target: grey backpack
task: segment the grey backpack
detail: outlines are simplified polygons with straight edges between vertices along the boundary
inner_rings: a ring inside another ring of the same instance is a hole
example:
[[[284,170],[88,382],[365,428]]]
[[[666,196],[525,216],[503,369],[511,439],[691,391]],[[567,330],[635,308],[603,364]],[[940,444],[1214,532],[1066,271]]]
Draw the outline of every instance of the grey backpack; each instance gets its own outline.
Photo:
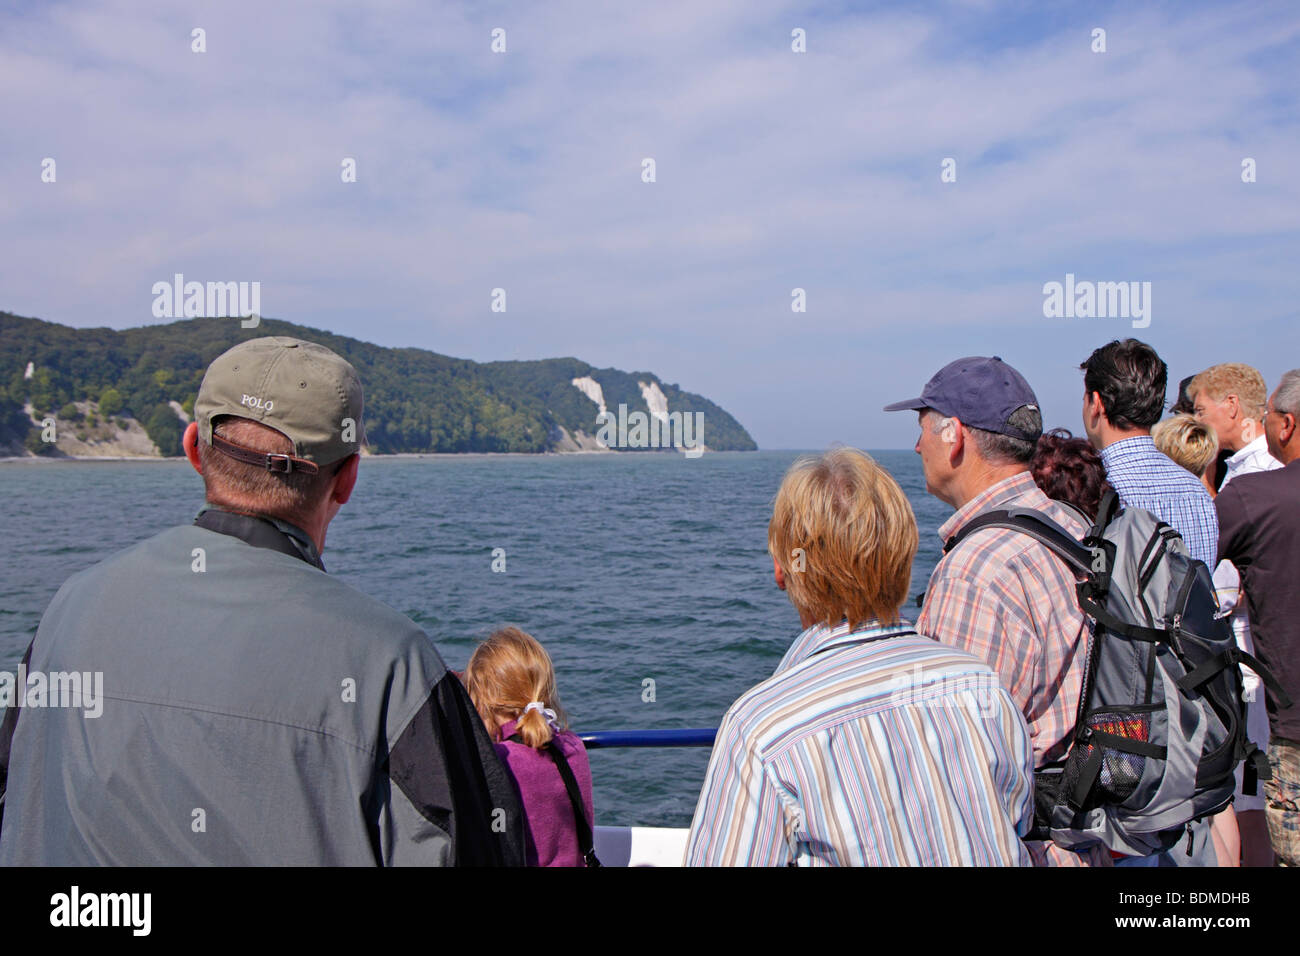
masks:
[[[1035,828],[1029,839],[1050,839],[1066,849],[1102,844],[1120,855],[1145,856],[1170,849],[1193,821],[1217,813],[1232,802],[1237,764],[1246,759],[1246,792],[1253,793],[1256,779],[1268,779],[1266,756],[1246,737],[1240,663],[1250,666],[1284,707],[1285,696],[1265,667],[1237,647],[1229,622],[1220,613],[1213,581],[1204,563],[1190,557],[1179,533],[1143,509],[1121,510],[1113,490],[1102,501],[1096,522],[1081,543],[1046,515],[1031,509],[1013,508],[981,513],[945,544],[945,552],[982,527],[1008,527],[1031,535],[1061,557],[1076,574],[1079,605],[1094,621],[1072,744],[1063,761],[1035,772]]]

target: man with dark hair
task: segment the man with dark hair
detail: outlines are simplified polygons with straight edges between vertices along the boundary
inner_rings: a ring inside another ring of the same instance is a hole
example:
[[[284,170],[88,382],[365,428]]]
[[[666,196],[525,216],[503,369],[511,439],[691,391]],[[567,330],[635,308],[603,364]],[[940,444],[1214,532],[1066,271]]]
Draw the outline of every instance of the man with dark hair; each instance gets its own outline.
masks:
[[[188,461],[203,476],[208,504],[191,525],[168,530],[69,578],[53,600],[22,663],[32,673],[101,673],[105,703],[97,719],[69,707],[11,706],[0,726],[0,865],[379,865],[522,864],[524,836],[519,800],[467,695],[425,634],[411,620],[324,573],[321,556],[328,526],[354,491],[362,442],[362,389],[352,365],[322,346],[284,336],[246,340],[213,360],[204,377],[183,442]]]
[[[1125,508],[1140,508],[1150,511],[1181,534],[1192,556],[1215,568],[1218,530],[1212,498],[1199,480],[1156,449],[1150,431],[1163,415],[1167,382],[1167,366],[1150,346],[1132,338],[1110,343],[1095,350],[1080,367],[1084,372],[1083,426],[1090,441],[1100,450],[1107,477]]]
[[[1146,509],[1180,533],[1192,557],[1204,562],[1211,572],[1217,564],[1218,526],[1213,500],[1200,480],[1157,449],[1150,431],[1163,415],[1167,385],[1167,367],[1153,348],[1137,339],[1115,340],[1095,350],[1079,367],[1084,373],[1083,425],[1090,442],[1100,450],[1107,478],[1125,508]],[[1126,864],[1150,866],[1213,866],[1217,864],[1208,819],[1189,824],[1189,842],[1168,853],[1124,860]]]
[[[931,574],[916,630],[971,653],[993,666],[1029,725],[1035,767],[1041,769],[1063,758],[1071,743],[1086,660],[1088,622],[1077,602],[1073,570],[1037,539],[1012,529],[991,527],[976,530],[945,554]],[[1043,427],[1038,402],[1026,379],[999,358],[972,357],[955,360],[933,376],[918,398],[885,406],[885,411],[916,410],[921,432],[916,449],[921,458],[928,491],[958,510],[938,531],[946,543],[981,512],[1012,507],[1031,508],[1043,512],[1080,539],[1088,529],[1078,513],[1049,499],[1034,483],[1029,467]],[[1077,854],[1046,841],[1026,843],[1035,865],[1110,865],[1110,855],[1099,845]]]

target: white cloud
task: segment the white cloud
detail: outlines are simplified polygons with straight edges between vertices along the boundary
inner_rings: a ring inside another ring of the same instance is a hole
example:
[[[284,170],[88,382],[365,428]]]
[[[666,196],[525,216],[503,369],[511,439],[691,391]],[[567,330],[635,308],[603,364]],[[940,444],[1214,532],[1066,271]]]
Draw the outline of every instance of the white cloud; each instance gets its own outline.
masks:
[[[1156,283],[1151,341],[1194,369],[1221,359],[1224,306],[1234,306],[1233,357],[1258,363],[1270,378],[1292,363],[1262,324],[1294,313],[1300,177],[1293,93],[1300,17],[1286,4],[1224,10],[1173,4],[1132,12],[1120,5],[1064,21],[1016,19],[1000,4],[956,4],[925,17],[906,8],[833,19],[779,3],[552,4],[506,7],[420,3],[263,5],[242,2],[150,11],[121,0],[0,15],[0,224],[9,240],[0,264],[1,307],[81,326],[148,322],[149,285],[172,274],[262,281],[266,313],[386,344],[416,345],[481,359],[575,354],[597,365],[652,370],[729,408],[766,446],[820,445],[835,438],[875,446],[911,443],[910,428],[875,410],[969,350],[1017,355],[1048,409],[1073,415],[1074,369],[1090,348],[1126,331],[1119,324],[1056,326],[1041,318],[1041,283],[1072,273]],[[1087,49],[1094,19],[1108,28],[1108,54]],[[809,314],[789,312],[789,290],[808,288]],[[490,314],[489,291],[508,288],[510,312]],[[41,157],[58,159],[58,184],[39,183]],[[809,53],[790,53],[789,29],[807,28]],[[1258,159],[1260,182],[1240,183],[1241,157]],[[506,28],[509,53],[491,55],[489,30]],[[939,161],[957,158],[958,183],[939,183]],[[208,53],[189,52],[191,27],[207,29]],[[357,158],[359,182],[340,183],[342,157]],[[656,158],[658,182],[640,182],[642,157]],[[816,383],[816,389],[755,387],[770,382]],[[971,30],[1004,16],[1006,30]]]

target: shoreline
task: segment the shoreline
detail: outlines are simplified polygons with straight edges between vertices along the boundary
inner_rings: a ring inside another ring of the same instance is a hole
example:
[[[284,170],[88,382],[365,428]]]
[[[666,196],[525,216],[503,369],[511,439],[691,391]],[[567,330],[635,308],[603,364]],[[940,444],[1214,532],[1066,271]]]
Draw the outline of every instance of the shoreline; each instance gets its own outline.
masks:
[[[596,450],[584,450],[571,451],[519,452],[441,452],[365,454],[362,461],[432,459],[500,458],[529,458],[599,456],[618,455],[668,454],[676,449],[666,449],[631,452],[608,449]],[[188,461],[184,456],[65,456],[56,457],[34,456],[0,456],[0,465],[20,463],[39,463],[43,464],[64,463],[127,462],[173,463]],[[721,454],[728,453],[749,454],[749,451],[709,451],[705,454]],[[779,451],[783,449],[754,449],[753,451]],[[679,452],[679,457],[687,457]]]

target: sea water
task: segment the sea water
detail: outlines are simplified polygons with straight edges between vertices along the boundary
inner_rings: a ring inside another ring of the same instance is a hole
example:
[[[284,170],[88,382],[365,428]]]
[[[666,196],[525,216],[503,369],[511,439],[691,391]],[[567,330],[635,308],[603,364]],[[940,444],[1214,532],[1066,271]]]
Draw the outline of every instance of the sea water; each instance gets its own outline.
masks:
[[[413,618],[428,633],[452,668],[462,669],[477,641],[507,622],[519,625],[541,640],[555,661],[561,697],[576,730],[715,727],[734,698],[770,675],[801,627],[785,595],[775,587],[765,540],[772,499],[796,452],[765,451],[752,453],[707,453],[696,459],[673,453],[366,458],[355,494],[330,527],[323,557],[329,572]],[[112,553],[175,524],[189,523],[202,503],[202,481],[184,461],[98,462],[0,462],[0,670],[14,671],[49,601],[68,576]],[[591,753],[598,824],[688,826],[707,763],[708,749],[599,750]],[[921,591],[941,552],[936,530],[952,509],[926,494],[919,459],[911,450],[872,452],[900,483],[916,511],[921,539],[910,594]]]

